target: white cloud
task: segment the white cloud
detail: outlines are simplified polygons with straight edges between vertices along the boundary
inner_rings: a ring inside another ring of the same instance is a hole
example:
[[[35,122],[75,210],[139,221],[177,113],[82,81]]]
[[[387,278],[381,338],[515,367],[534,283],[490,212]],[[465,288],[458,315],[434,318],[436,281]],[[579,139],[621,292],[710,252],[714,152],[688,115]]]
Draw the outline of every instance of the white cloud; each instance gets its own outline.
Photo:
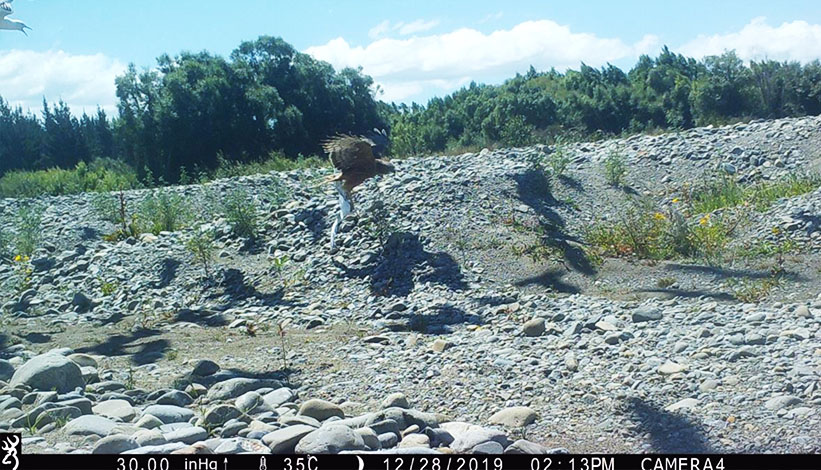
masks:
[[[399,22],[393,24],[388,20],[384,20],[369,30],[368,34],[371,39],[376,39],[385,36],[391,32],[396,32],[402,36],[413,35],[411,34],[427,31],[439,25],[440,21],[438,19],[430,20],[425,20],[419,19],[409,23]]]
[[[84,108],[87,113],[95,112],[98,105],[110,113],[116,112],[115,77],[123,72],[126,68],[124,64],[103,54],[85,55],[76,55],[59,50],[41,51],[21,50],[0,51],[0,96],[14,106],[22,106],[24,110],[31,109],[34,113],[39,113],[44,95],[50,103],[61,99],[67,103],[75,114],[81,114]]]
[[[735,49],[738,56],[744,60],[759,60],[763,59],[784,60],[807,62],[821,58],[821,25],[813,24],[798,20],[775,27],[768,25],[765,17],[756,17],[739,31],[725,34],[707,35],[701,35],[680,47],[679,52],[685,55],[700,58],[709,55],[718,55],[727,50]]]
[[[390,21],[385,20],[380,23],[369,30],[368,35],[373,39],[377,38],[384,35],[389,32],[391,28],[390,25]]]
[[[399,35],[410,35],[418,32],[422,32],[427,31],[434,28],[439,24],[439,20],[435,20],[425,21],[420,19],[406,24],[399,23],[397,26],[399,30]]]
[[[489,14],[477,22],[478,24],[482,24],[500,19],[503,17],[503,13],[504,12],[500,11],[498,12]]]
[[[634,45],[627,44],[620,39],[599,37],[594,34],[574,32],[568,27],[549,20],[523,22],[508,30],[499,30],[486,34],[470,28],[463,28],[444,34],[412,37],[405,39],[381,38],[364,47],[351,45],[341,37],[334,39],[323,45],[308,48],[306,52],[339,68],[361,66],[385,91],[383,99],[400,101],[416,94],[422,89],[433,87],[436,94],[451,92],[453,83],[463,84],[473,80],[484,82],[508,77],[517,72],[524,72],[530,64],[540,70],[554,67],[558,69],[577,68],[581,61],[592,66],[600,66],[620,59],[633,57],[646,52],[660,41],[656,36],[648,35]]]

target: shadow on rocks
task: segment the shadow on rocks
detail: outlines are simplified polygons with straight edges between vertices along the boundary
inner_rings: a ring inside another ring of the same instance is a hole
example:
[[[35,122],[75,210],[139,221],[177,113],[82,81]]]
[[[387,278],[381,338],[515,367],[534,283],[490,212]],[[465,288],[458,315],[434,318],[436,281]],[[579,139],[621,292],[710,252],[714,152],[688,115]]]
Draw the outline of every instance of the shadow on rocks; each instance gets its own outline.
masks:
[[[658,408],[653,404],[639,398],[633,397],[625,402],[627,413],[637,425],[637,433],[642,434],[648,434],[652,448],[651,452],[664,453],[716,453],[719,449],[714,449],[709,443],[701,426],[684,416]]]
[[[389,239],[380,257],[373,264],[360,268],[349,268],[345,266],[339,266],[343,271],[343,275],[348,278],[369,279],[371,291],[376,295],[389,297],[406,296],[411,293],[417,283],[423,284],[429,282],[442,285],[453,291],[466,290],[467,285],[458,263],[448,253],[427,251],[418,235],[408,232],[396,232]]]
[[[156,362],[163,358],[171,343],[164,339],[148,339],[161,334],[161,330],[149,329],[141,329],[128,335],[114,335],[109,337],[103,342],[92,346],[77,348],[75,352],[96,354],[107,356],[131,356],[131,362],[138,366]]]

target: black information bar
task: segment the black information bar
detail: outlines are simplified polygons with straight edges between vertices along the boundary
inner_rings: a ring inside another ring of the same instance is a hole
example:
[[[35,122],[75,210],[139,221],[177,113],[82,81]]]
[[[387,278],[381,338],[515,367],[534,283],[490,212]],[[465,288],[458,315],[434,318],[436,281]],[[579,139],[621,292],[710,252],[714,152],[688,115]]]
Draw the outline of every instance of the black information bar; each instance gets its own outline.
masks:
[[[103,470],[741,470],[772,469],[821,470],[821,457],[817,455],[783,455],[705,454],[699,455],[657,454],[572,454],[534,455],[466,455],[444,454],[436,455],[384,454],[336,455],[75,455],[54,455],[20,454],[19,470],[50,470],[54,469]],[[8,467],[0,465],[0,470],[4,470]]]

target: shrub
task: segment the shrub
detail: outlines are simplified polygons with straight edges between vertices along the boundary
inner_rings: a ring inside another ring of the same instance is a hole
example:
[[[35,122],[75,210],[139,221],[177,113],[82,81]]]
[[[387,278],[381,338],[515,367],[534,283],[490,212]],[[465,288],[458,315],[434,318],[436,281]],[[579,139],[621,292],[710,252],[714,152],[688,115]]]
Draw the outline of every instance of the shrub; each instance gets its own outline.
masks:
[[[128,203],[123,191],[121,191],[115,196],[106,196],[95,199],[95,208],[103,219],[116,223],[119,227],[113,232],[103,237],[104,240],[113,242],[123,240],[132,237],[136,237],[141,234],[141,230],[137,215],[129,212]]]
[[[111,159],[97,159],[88,164],[80,161],[74,169],[64,169],[56,168],[34,171],[9,171],[0,178],[0,197],[11,197],[22,198],[37,197],[43,195],[62,195],[136,188],[141,186],[134,170],[123,162]]]
[[[201,228],[194,231],[191,237],[185,243],[186,248],[194,257],[195,261],[199,263],[203,268],[206,278],[211,279],[210,266],[213,260],[214,254],[216,250],[216,246],[214,242],[214,232],[211,230],[202,230]]]
[[[710,213],[716,210],[727,207],[733,207],[742,204],[745,199],[745,192],[741,185],[737,183],[732,176],[724,173],[710,177],[706,182],[695,188],[690,196],[693,213]]]
[[[554,178],[559,178],[563,177],[570,162],[570,159],[567,155],[566,149],[563,145],[557,144],[553,152],[548,156],[548,164]]]
[[[279,178],[275,178],[265,190],[263,196],[271,210],[276,210],[292,197],[292,192]]]
[[[368,231],[379,241],[380,248],[384,251],[390,239],[396,232],[396,227],[392,224],[388,210],[386,209],[383,201],[377,200],[372,205],[369,212],[369,219],[367,227]]]
[[[236,236],[253,240],[257,238],[259,229],[259,217],[257,204],[249,194],[244,190],[235,190],[226,197],[223,203],[223,211],[226,218],[232,227],[232,231]]]
[[[173,232],[182,228],[187,221],[189,217],[185,202],[180,195],[166,191],[154,191],[142,203],[140,209],[140,218],[146,226],[147,230],[155,234],[165,231]]]
[[[612,186],[617,187],[623,186],[625,176],[627,171],[625,162],[623,156],[617,152],[611,151],[605,159],[604,162],[604,176],[607,183]]]
[[[10,260],[12,256],[12,244],[11,237],[7,234],[2,225],[2,221],[0,221],[0,262]]]
[[[41,206],[34,204],[25,204],[18,209],[17,218],[17,232],[15,242],[16,253],[22,255],[31,256],[39,244],[41,237],[41,232],[42,216],[43,210]]]

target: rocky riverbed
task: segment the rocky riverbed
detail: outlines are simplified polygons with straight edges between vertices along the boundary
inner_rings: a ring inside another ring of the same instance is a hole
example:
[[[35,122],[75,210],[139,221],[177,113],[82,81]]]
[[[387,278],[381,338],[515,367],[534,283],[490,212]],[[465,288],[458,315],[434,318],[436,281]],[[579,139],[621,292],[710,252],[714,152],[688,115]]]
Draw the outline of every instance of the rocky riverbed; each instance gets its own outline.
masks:
[[[24,432],[24,452],[486,452],[819,452],[821,439],[821,189],[776,201],[768,208],[752,212],[732,243],[742,246],[787,236],[796,249],[778,262],[784,279],[758,302],[742,302],[733,286],[768,277],[773,259],[734,260],[718,266],[696,262],[647,262],[618,258],[594,264],[585,256],[584,233],[591,224],[617,220],[633,195],[645,195],[664,208],[684,185],[719,171],[742,182],[772,180],[821,169],[821,118],[809,117],[569,145],[567,175],[547,190],[531,166],[532,156],[556,151],[544,146],[402,160],[396,173],[367,183],[357,194],[357,213],[344,224],[339,252],[330,253],[328,243],[336,202],[332,192],[313,187],[329,170],[316,169],[253,176],[165,189],[183,197],[194,216],[184,229],[108,242],[103,237],[117,228],[95,209],[95,194],[43,198],[42,242],[31,260],[27,283],[21,284],[19,263],[0,263],[0,327],[0,428]],[[261,215],[261,235],[253,242],[235,236],[218,203],[240,188],[253,194]],[[210,281],[184,245],[194,230],[214,230],[218,249]],[[563,260],[534,259],[515,250],[544,235],[535,228],[544,225],[565,250]],[[623,188],[609,187],[601,173],[602,161],[615,151],[623,156],[628,170]],[[27,201],[2,200],[0,209],[5,221]],[[127,203],[136,207],[151,191],[125,192]],[[375,216],[379,203],[387,209],[380,226]],[[379,241],[385,225],[392,236]]]

